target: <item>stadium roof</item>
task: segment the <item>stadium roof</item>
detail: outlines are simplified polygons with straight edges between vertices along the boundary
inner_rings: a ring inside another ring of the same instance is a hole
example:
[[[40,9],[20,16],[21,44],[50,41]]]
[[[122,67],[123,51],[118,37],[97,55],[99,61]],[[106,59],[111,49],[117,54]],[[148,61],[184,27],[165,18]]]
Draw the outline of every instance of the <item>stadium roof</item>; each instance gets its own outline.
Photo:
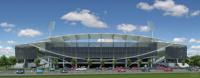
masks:
[[[133,35],[123,34],[119,34],[103,33],[91,33],[89,34],[72,34],[60,36],[56,36],[48,38],[48,40],[58,42],[60,42],[74,40],[89,39],[106,39],[121,40],[133,41],[144,42],[158,41],[162,41],[159,39],[154,38],[138,35]]]

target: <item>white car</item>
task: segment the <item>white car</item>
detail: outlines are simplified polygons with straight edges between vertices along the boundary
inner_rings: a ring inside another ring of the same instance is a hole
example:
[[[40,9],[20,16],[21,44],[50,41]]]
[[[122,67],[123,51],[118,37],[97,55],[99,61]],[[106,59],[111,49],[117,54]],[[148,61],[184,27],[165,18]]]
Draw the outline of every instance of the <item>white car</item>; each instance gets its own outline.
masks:
[[[82,68],[77,68],[76,71],[83,71],[88,69],[86,68],[84,68],[80,67]]]

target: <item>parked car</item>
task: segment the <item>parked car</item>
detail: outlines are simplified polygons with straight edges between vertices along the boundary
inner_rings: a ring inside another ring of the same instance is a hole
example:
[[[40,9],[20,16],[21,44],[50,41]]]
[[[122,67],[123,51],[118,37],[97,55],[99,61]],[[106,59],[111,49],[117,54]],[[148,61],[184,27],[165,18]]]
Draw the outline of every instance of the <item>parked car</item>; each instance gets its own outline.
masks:
[[[67,72],[71,69],[67,68],[64,68],[59,71],[62,73],[69,73]]]
[[[117,67],[113,69],[113,71],[120,72],[126,72],[126,69],[123,67]]]
[[[126,72],[126,69],[122,68],[123,69],[119,69],[118,72]]]
[[[55,71],[55,68],[49,68],[50,71]]]
[[[44,72],[44,68],[37,68],[36,71],[37,74],[43,74]]]
[[[74,70],[79,71],[83,71],[88,69],[84,67],[80,67],[82,68],[77,68]]]
[[[68,70],[62,69],[59,71],[62,73],[68,73]]]
[[[25,70],[23,69],[17,69],[16,72],[16,74],[24,74],[25,72]]]

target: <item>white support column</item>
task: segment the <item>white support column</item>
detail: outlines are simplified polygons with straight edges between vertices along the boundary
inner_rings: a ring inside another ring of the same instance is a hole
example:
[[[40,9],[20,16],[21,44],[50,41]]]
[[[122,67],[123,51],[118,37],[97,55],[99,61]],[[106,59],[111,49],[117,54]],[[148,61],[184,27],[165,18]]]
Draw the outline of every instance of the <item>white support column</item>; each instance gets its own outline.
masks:
[[[114,70],[115,67],[114,63],[115,59],[113,57],[112,62],[112,67]]]
[[[126,58],[125,61],[125,67],[127,68],[128,67],[127,60],[129,58]]]
[[[152,69],[154,61],[153,60],[154,58],[152,56],[151,61],[151,66],[150,66]]]
[[[65,61],[63,57],[63,69],[65,65]]]
[[[167,63],[167,59],[164,59],[164,63]]]
[[[112,37],[113,42],[112,43],[112,49],[113,47],[112,52],[112,60],[113,58],[112,63],[112,67],[114,70],[116,63],[114,65],[114,61],[116,61],[114,54],[114,46],[115,44],[114,43],[115,39],[114,38],[115,34],[113,34]]]
[[[48,67],[50,70],[50,60],[48,56]]]
[[[26,63],[26,59],[24,59],[24,65]]]
[[[178,57],[176,60],[176,63],[179,63]]]
[[[24,59],[24,67],[27,67],[25,66],[26,64],[26,59]]]
[[[78,62],[77,59],[75,59],[76,61],[75,68],[79,67],[78,66]]]

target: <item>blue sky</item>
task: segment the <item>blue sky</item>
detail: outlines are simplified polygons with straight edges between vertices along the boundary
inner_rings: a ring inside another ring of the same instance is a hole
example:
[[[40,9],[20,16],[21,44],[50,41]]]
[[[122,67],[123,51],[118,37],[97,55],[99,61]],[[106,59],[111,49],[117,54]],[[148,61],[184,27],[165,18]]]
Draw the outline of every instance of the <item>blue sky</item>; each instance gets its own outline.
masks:
[[[48,37],[48,25],[50,21],[55,21],[56,23],[54,31],[52,31],[52,36],[59,35],[69,34],[84,33],[116,33],[133,34],[151,36],[150,27],[142,30],[142,27],[148,27],[147,22],[150,21],[154,23],[154,36],[163,40],[180,42],[189,44],[188,50],[193,54],[198,54],[200,49],[200,30],[200,9],[199,0],[152,0],[0,0],[0,25],[0,48],[6,50],[0,50],[1,54],[12,54],[14,50],[13,46],[17,44],[30,42],[46,38]],[[12,49],[12,51],[4,53],[8,49]],[[85,19],[84,15],[89,15],[89,17]],[[77,15],[81,17],[72,16]]]

